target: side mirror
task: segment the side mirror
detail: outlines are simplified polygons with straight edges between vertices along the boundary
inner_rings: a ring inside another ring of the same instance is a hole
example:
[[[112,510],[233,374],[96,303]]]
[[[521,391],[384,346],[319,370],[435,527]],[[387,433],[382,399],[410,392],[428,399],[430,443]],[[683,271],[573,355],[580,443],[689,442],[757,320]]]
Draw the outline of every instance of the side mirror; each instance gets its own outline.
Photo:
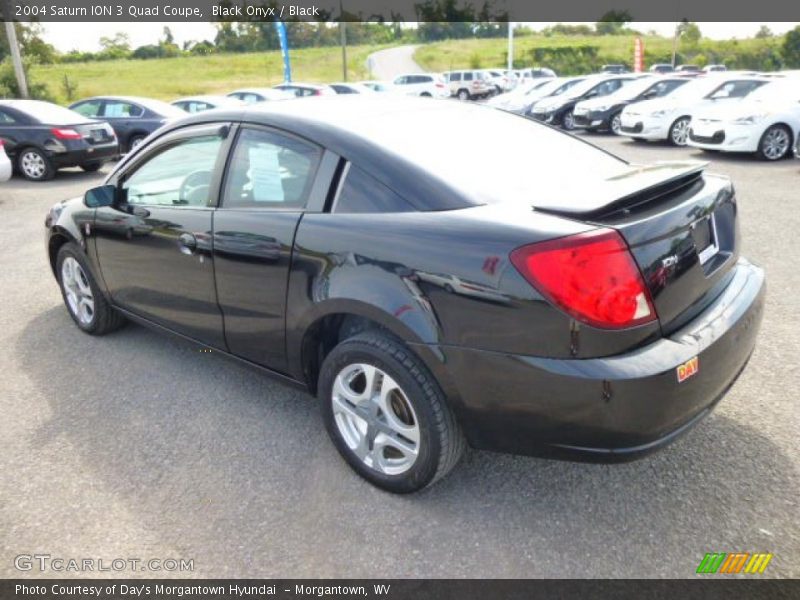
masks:
[[[84,204],[90,208],[95,208],[114,205],[116,197],[116,187],[112,185],[104,185],[88,190],[84,197]]]

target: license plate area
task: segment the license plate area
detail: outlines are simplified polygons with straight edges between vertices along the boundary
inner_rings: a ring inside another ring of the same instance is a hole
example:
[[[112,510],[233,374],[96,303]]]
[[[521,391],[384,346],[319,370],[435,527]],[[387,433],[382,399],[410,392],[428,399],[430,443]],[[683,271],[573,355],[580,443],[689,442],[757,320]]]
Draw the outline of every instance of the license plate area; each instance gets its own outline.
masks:
[[[91,137],[92,141],[97,142],[101,142],[105,138],[105,134],[104,130],[100,129],[95,129],[91,130]]]
[[[698,257],[701,265],[704,265],[720,251],[715,217],[712,215],[695,222],[692,227],[691,233]]]

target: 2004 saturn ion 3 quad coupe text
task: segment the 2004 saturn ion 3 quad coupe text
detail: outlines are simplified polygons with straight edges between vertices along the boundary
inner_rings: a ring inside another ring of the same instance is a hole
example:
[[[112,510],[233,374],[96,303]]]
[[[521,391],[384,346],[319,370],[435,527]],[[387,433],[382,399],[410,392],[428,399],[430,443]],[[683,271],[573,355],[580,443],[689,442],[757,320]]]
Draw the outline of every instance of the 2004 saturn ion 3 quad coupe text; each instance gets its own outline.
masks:
[[[394,492],[412,492],[435,482],[453,468],[466,445],[510,452],[601,460],[633,458],[666,444],[707,414],[739,376],[754,348],[765,294],[764,272],[741,257],[736,198],[729,180],[705,173],[699,162],[635,166],[548,126],[487,107],[413,98],[333,97],[202,113],[168,124],[123,160],[102,186],[52,208],[46,219],[46,249],[70,315],[81,330],[97,335],[116,330],[128,318],[190,339],[259,367],[318,396],[330,438],[349,465],[371,483]],[[476,131],[492,131],[504,144],[482,152],[473,142]]]

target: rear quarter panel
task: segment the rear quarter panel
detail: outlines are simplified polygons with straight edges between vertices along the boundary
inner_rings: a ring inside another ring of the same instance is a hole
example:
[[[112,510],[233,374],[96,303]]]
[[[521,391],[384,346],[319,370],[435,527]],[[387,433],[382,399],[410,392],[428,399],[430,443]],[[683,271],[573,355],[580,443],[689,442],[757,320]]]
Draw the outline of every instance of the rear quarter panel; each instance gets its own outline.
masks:
[[[295,375],[301,374],[301,345],[304,334],[313,323],[328,314],[347,313],[365,317],[379,323],[407,342],[435,347],[452,346],[536,356],[565,357],[609,355],[626,349],[658,333],[658,326],[651,324],[622,332],[604,331],[577,324],[566,314],[552,307],[516,270],[509,260],[509,253],[519,246],[592,229],[585,224],[536,212],[526,207],[485,206],[451,211],[391,214],[307,214],[302,218],[296,237],[287,295],[287,352],[290,369]]]

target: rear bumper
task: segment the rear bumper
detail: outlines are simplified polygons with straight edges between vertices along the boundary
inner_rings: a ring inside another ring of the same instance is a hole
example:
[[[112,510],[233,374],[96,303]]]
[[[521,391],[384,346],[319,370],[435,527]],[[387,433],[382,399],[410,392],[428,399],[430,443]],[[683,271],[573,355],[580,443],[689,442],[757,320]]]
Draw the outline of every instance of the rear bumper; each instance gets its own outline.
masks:
[[[66,149],[63,151],[52,152],[51,157],[56,168],[61,168],[101,162],[106,162],[114,160],[119,157],[119,147],[116,141],[113,143],[86,147],[79,149]]]
[[[514,355],[452,347],[443,348],[445,362],[461,397],[455,407],[468,440],[474,447],[516,453],[602,461],[627,460],[643,455],[672,441],[707,414],[739,377],[754,348],[762,316],[765,292],[765,272],[741,258],[729,285],[711,305],[689,324],[668,337],[624,355],[584,360],[563,360]],[[700,369],[682,382],[678,381],[677,368],[697,356]]]
[[[4,182],[9,180],[12,175],[12,164],[9,158],[5,154],[3,150],[0,150],[3,154],[0,157],[0,182]]]

